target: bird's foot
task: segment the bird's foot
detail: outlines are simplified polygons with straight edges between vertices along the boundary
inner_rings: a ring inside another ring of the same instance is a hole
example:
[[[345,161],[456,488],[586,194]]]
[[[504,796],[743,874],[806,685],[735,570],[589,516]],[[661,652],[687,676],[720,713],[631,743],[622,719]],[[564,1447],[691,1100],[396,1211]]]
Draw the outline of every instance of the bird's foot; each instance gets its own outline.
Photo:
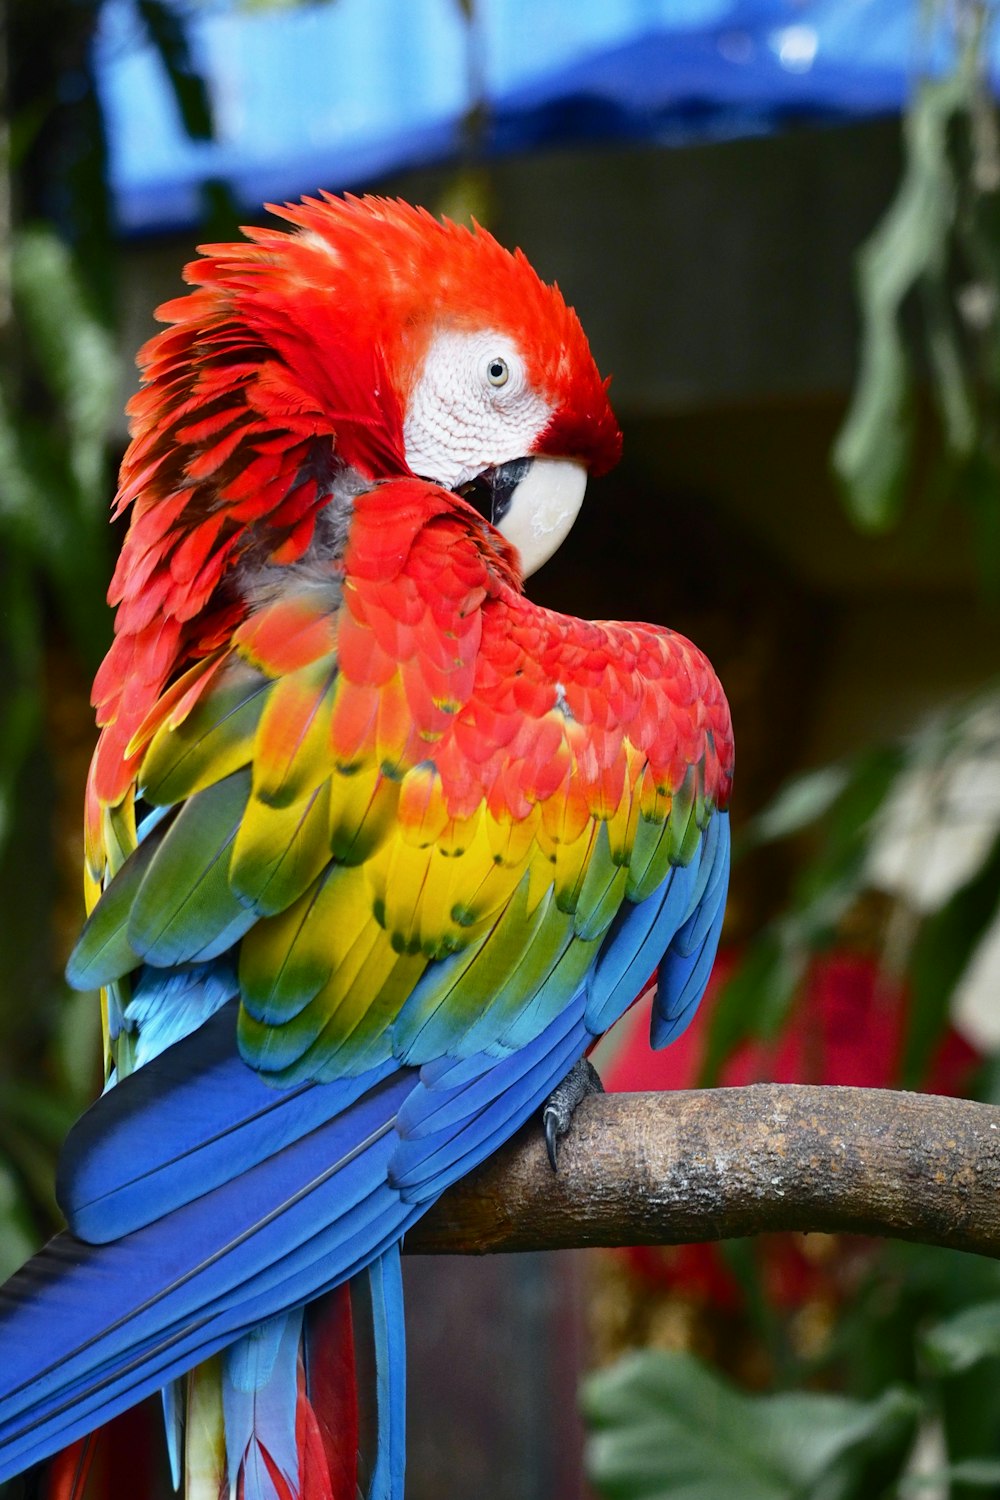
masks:
[[[557,1157],[559,1140],[568,1132],[576,1108],[585,1097],[605,1092],[600,1077],[588,1058],[581,1057],[560,1084],[552,1091],[543,1108],[542,1119],[548,1155],[553,1171],[557,1170]]]

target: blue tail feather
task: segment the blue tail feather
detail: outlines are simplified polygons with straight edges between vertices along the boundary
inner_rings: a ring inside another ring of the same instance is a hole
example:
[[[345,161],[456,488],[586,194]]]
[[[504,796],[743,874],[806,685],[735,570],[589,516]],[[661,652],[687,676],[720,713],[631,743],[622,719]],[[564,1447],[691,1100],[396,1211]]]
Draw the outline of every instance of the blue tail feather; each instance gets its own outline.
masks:
[[[389,1180],[392,1155],[405,1145],[395,1130],[396,1113],[415,1089],[432,1109],[437,1101],[412,1070],[398,1070],[324,1125],[283,1147],[247,1172],[109,1245],[86,1245],[67,1234],[59,1237],[0,1293],[0,1335],[3,1339],[7,1392],[0,1415],[0,1478],[15,1472],[115,1414],[266,1319],[293,1308],[352,1276],[394,1245],[435,1196],[480,1161],[534,1110],[584,1050],[590,1035],[582,1025],[582,995],[521,1058],[508,1058],[466,1083],[475,1093],[458,1123],[417,1144],[421,1161],[410,1163],[420,1202],[407,1202]],[[136,1142],[148,1140],[137,1092],[128,1111],[115,1109],[115,1123],[129,1119]],[[40,1318],[56,1329],[48,1354],[41,1354],[37,1334]],[[206,1044],[215,1068],[227,1066],[216,1037]],[[156,1118],[159,1096],[149,1101],[150,1118]]]
[[[406,1365],[404,1307],[399,1243],[398,1239],[368,1267],[374,1335],[378,1429],[376,1459],[369,1491],[369,1500],[402,1500],[405,1468],[405,1421]]]
[[[222,1392],[228,1471],[232,1485],[242,1468],[244,1479],[244,1500],[278,1500],[278,1493],[264,1457],[265,1453],[289,1485],[297,1489],[299,1480],[295,1422],[297,1408],[298,1350],[303,1311],[299,1308],[290,1313],[270,1319],[257,1326],[228,1348],[223,1363]]]
[[[162,1388],[162,1396],[165,1437],[171,1474],[171,1480],[174,1491],[179,1490],[181,1485],[184,1420],[183,1398],[184,1388],[178,1381],[171,1381]]]

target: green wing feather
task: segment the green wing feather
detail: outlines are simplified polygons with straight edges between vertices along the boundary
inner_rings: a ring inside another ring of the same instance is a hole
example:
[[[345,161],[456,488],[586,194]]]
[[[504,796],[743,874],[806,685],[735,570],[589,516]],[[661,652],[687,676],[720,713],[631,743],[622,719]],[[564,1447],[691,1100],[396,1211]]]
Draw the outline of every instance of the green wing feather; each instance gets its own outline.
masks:
[[[186,801],[157,848],[135,896],[127,929],[129,944],[147,962],[162,968],[219,956],[243,936],[255,922],[255,913],[240,900],[229,881],[231,851],[250,795],[250,771],[244,768],[203,789]]]
[[[537,1034],[585,978],[618,911],[653,894],[675,865],[691,861],[713,810],[703,767],[711,734],[692,733],[689,762],[652,782],[651,763],[611,710],[601,719],[608,669],[601,668],[586,691],[559,696],[540,666],[546,628],[569,639],[574,623],[536,613],[520,647],[501,618],[493,647],[498,665],[489,677],[497,707],[470,698],[466,721],[459,698],[406,700],[415,675],[397,668],[380,645],[367,657],[361,614],[349,621],[343,608],[333,630],[316,630],[317,659],[298,649],[271,671],[263,659],[264,628],[241,640],[180,724],[167,717],[150,740],[138,782],[148,803],[179,808],[123,863],[91,915],[70,965],[72,983],[89,986],[118,979],[142,962],[164,967],[207,959],[239,943],[240,1042],[246,1060],[277,1083],[354,1074],[393,1055],[406,1062],[515,1049]],[[571,678],[584,659],[575,647],[545,670]],[[441,659],[466,673],[467,693],[478,691],[454,644]],[[640,698],[623,666],[620,713]],[[593,745],[569,706],[596,714]],[[340,665],[328,644],[336,633],[350,647]],[[384,591],[364,604],[371,618],[390,595]],[[462,616],[461,639],[486,649]],[[621,650],[637,648],[626,629]],[[663,697],[656,715],[674,712]],[[371,681],[357,676],[367,659]]]
[[[135,969],[142,960],[140,955],[129,940],[128,928],[137,893],[167,830],[162,827],[153,831],[123,863],[87,920],[67,966],[67,979],[72,986],[80,990],[96,989],[106,986]]]

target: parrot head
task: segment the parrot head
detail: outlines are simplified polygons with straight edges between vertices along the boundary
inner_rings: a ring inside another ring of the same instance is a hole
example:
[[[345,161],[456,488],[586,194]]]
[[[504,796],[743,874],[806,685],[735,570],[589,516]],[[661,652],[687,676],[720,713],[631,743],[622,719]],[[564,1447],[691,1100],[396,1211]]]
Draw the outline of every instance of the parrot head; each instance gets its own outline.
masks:
[[[396,232],[408,231],[419,240],[419,254],[402,242],[404,263],[413,279],[394,275],[396,341],[387,343],[388,358],[403,402],[403,440],[407,465],[414,472],[464,496],[517,547],[525,576],[538,569],[564,540],[582,504],[588,473],[602,474],[618,460],[622,439],[579,321],[556,288],[542,282],[521,253],[508,254],[480,227],[468,231],[397,204],[379,206]]]
[[[120,505],[138,497],[151,478],[148,459],[162,457],[214,491],[196,509],[255,525],[266,511],[272,542],[279,539],[272,505],[254,508],[245,479],[233,486],[230,471],[264,455],[281,457],[281,431],[308,443],[284,469],[290,489],[301,489],[303,470],[317,481],[312,510],[326,502],[338,470],[350,469],[363,482],[413,473],[464,495],[518,547],[524,574],[540,566],[563,540],[580,507],[587,475],[609,469],[620,455],[620,433],[579,321],[556,287],[544,284],[520,252],[507,253],[486,230],[461,227],[397,200],[324,196],[270,210],[293,229],[246,229],[247,243],[207,246],[184,274],[200,290],[160,307],[157,315],[175,326],[139,353],[146,387],[131,404],[134,444],[126,459]]]
[[[544,284],[520,252],[509,253],[479,226],[469,230],[397,200],[325,196],[271,209],[285,227],[248,228],[241,242],[204,246],[183,274],[194,289],[158,308],[157,317],[167,325],[138,354],[142,385],[128,406],[132,439],[123,460],[115,514],[132,513],[108,599],[116,607],[116,638],[94,685],[99,724],[106,727],[94,777],[99,794],[112,803],[128,783],[131,737],[167,682],[226,640],[253,602],[255,582],[276,566],[318,566],[326,577],[343,549],[355,496],[393,479],[419,476],[460,495],[513,546],[491,533],[509,571],[532,572],[555,551],[577,516],[588,474],[606,471],[619,458],[621,435],[580,323],[555,286]]]
[[[542,565],[566,536],[582,502],[588,472],[603,473],[619,458],[621,437],[580,322],[555,287],[542,282],[521,252],[509,253],[478,225],[469,230],[398,201],[325,197],[276,211],[296,228],[279,243],[291,263],[298,260],[312,289],[325,279],[328,292],[313,328],[316,341],[363,369],[372,355],[372,316],[377,327],[381,421],[400,441],[407,470],[464,496],[517,547],[525,575]],[[356,465],[365,471],[365,453],[354,456]],[[269,234],[263,242],[271,249],[280,242]]]

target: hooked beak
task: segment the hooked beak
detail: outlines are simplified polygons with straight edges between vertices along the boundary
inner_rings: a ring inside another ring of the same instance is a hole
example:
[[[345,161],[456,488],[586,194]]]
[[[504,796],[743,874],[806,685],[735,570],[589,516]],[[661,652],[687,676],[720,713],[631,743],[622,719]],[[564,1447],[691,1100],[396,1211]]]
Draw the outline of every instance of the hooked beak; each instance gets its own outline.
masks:
[[[585,465],[575,460],[539,456],[517,459],[485,470],[474,479],[457,487],[457,492],[471,504],[516,547],[520,555],[524,576],[528,576],[542,566],[555,552],[568,534],[579,512],[586,488],[587,472]]]

